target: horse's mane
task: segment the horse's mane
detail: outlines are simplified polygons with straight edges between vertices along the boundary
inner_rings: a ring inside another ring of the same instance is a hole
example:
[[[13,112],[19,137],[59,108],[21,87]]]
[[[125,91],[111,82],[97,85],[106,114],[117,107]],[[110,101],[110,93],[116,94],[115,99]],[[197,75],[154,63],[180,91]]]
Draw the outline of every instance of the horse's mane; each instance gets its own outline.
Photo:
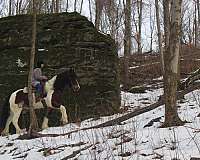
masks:
[[[45,87],[46,92],[50,91],[51,90],[56,90],[63,91],[66,85],[71,85],[70,82],[70,69],[64,68],[59,68],[61,69],[57,70],[57,75],[56,75],[52,78],[46,82]]]
[[[57,73],[56,79],[53,85],[54,90],[58,90],[63,91],[66,85],[70,83],[69,80],[69,70],[66,70],[65,68],[64,72],[59,73],[58,75]]]

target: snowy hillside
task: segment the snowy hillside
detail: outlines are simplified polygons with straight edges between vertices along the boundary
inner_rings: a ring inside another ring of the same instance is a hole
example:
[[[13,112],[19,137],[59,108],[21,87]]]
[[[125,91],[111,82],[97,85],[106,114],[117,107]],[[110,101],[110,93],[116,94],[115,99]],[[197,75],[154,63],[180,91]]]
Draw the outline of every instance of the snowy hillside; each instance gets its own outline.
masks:
[[[158,159],[171,160],[173,159],[188,160],[192,157],[200,158],[200,124],[199,119],[197,116],[200,112],[200,91],[195,91],[186,95],[184,100],[178,101],[179,110],[179,114],[182,120],[185,120],[191,123],[186,123],[184,126],[168,128],[158,128],[164,120],[164,107],[162,106],[149,112],[140,115],[130,119],[118,125],[93,129],[82,129],[90,126],[94,126],[125,114],[140,107],[144,107],[156,102],[163,91],[162,89],[157,89],[141,94],[122,93],[122,106],[126,105],[128,109],[125,113],[106,117],[102,117],[99,119],[91,119],[84,121],[79,124],[68,124],[62,127],[55,127],[49,128],[41,132],[44,134],[58,134],[69,133],[64,136],[46,137],[38,138],[30,140],[18,140],[19,135],[11,135],[7,137],[0,137],[0,160],[9,160],[13,159],[20,160],[24,159],[29,160],[46,160],[44,159],[53,160],[69,159],[88,160],[137,160],[145,160]],[[70,134],[71,131],[75,131],[74,132]]]

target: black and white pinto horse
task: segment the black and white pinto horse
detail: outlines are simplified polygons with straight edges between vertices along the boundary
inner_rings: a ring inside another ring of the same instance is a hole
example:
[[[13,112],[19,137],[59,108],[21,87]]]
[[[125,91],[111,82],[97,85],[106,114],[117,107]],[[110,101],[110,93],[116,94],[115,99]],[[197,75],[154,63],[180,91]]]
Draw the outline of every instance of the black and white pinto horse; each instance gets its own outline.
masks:
[[[47,95],[44,99],[46,103],[47,108],[45,117],[44,117],[42,125],[42,129],[44,129],[48,127],[48,111],[52,110],[53,109],[59,109],[61,113],[61,122],[64,124],[68,123],[68,118],[65,107],[62,105],[62,101],[61,98],[65,87],[68,86],[75,92],[77,92],[80,88],[75,71],[71,68],[57,75],[56,75],[51,79],[46,82],[44,88],[47,94]],[[25,89],[20,89],[14,92],[8,97],[6,102],[2,109],[2,111],[0,119],[0,134],[4,135],[8,135],[9,133],[9,127],[11,123],[11,121],[16,129],[16,133],[22,133],[22,131],[19,126],[18,123],[19,118],[24,106],[28,106],[28,98],[27,87],[23,88]],[[33,92],[33,105],[35,109],[43,108],[45,107],[41,101],[37,102],[35,100],[35,95]]]

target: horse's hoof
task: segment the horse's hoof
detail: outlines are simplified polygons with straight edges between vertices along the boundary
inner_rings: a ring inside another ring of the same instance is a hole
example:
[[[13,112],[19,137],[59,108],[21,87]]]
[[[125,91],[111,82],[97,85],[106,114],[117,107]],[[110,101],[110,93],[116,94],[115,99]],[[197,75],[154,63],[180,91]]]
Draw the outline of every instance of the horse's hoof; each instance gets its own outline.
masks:
[[[18,130],[17,129],[16,134],[20,134],[24,133],[24,130]]]
[[[0,134],[3,136],[8,136],[9,134],[9,132],[4,132],[4,131]]]
[[[49,127],[47,126],[42,126],[42,129],[47,129]]]
[[[61,121],[61,125],[65,125],[68,124],[68,121]]]

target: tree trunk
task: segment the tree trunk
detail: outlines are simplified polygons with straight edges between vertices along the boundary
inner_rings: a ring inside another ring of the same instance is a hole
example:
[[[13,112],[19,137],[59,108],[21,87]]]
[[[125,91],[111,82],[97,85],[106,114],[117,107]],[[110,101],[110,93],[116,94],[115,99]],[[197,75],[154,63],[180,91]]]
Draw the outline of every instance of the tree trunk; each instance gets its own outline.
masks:
[[[141,35],[142,23],[142,6],[143,2],[144,1],[140,0],[140,2],[137,2],[138,6],[138,13],[139,17],[138,26],[138,33],[139,31],[138,36],[138,53],[142,53],[141,39]]]
[[[45,12],[46,14],[50,12],[49,9],[49,1],[47,0],[45,0]]]
[[[51,12],[54,13],[55,11],[55,0],[52,0]]]
[[[66,3],[66,12],[68,12],[69,4],[69,0],[67,0]]]
[[[76,12],[77,0],[75,0],[74,3],[74,12]]]
[[[155,23],[154,25],[155,20],[154,16],[152,14],[152,6],[150,3],[150,12],[149,16],[150,20],[150,51],[154,50],[153,49],[153,39],[154,27]]]
[[[198,18],[198,30],[200,26],[200,8],[199,4],[200,6],[199,0],[197,0],[197,6]]]
[[[176,101],[177,99],[176,94],[177,86],[178,66],[179,55],[180,39],[180,26],[181,8],[182,0],[172,0],[171,4],[171,21],[169,24],[170,29],[164,32],[166,33],[170,33],[169,35],[165,35],[165,38],[170,38],[165,40],[166,44],[170,44],[169,45],[165,45],[165,52],[164,57],[165,63],[164,86],[165,106],[165,120],[163,126],[164,127],[168,127],[172,126],[183,125],[183,123],[179,117],[178,115]],[[165,5],[165,11],[166,11],[166,7],[169,9],[169,3],[164,2],[166,6]],[[165,18],[170,17],[169,15],[164,15]],[[170,2],[167,0],[163,0],[168,2]],[[164,12],[164,14],[166,14],[166,12]],[[169,13],[168,11],[167,14]],[[165,28],[166,30],[166,25]]]
[[[194,34],[195,32],[194,40],[194,44],[196,48],[197,46],[198,40],[197,42],[198,38],[198,30],[197,26],[198,28],[197,21],[197,12],[196,14],[197,10],[197,5],[195,2],[195,11],[194,15],[195,13],[194,18]]]
[[[12,0],[9,0],[9,11],[8,15],[11,16],[12,14]]]
[[[163,4],[164,16],[164,27],[165,41],[165,47],[166,45],[165,50],[167,47],[168,45],[169,47],[169,42],[170,28],[170,17],[169,4],[170,0],[163,0]]]
[[[95,13],[95,26],[98,31],[100,28],[100,24],[102,12],[102,8],[101,4],[99,0],[95,0],[95,4],[96,8]]]
[[[57,13],[59,13],[60,1],[61,0],[56,0],[55,11]]]
[[[80,13],[81,14],[82,13],[83,1],[84,0],[81,0]]]
[[[89,8],[90,16],[90,20],[92,23],[92,13],[91,4],[91,0],[88,0],[89,4]]]
[[[129,83],[129,56],[131,52],[131,0],[126,0],[125,11],[125,26],[124,43],[124,71],[125,75],[124,80],[124,88],[126,88],[127,90]]]
[[[113,39],[115,39],[116,34],[116,30],[117,24],[116,25],[117,19],[115,18],[117,18],[116,14],[117,16],[116,2],[114,1],[109,1],[109,3],[107,7],[108,16],[110,24],[110,29],[111,27],[110,32],[110,34]]]
[[[199,39],[199,32],[200,32],[200,6],[199,7],[200,3],[199,3],[199,0],[197,0],[197,11],[198,11],[197,39],[199,44],[200,39]],[[198,44],[198,45],[200,45]],[[200,47],[198,46],[198,47]]]
[[[30,124],[29,131],[33,130],[37,130],[38,128],[37,118],[33,107],[33,102],[32,85],[32,77],[34,64],[35,54],[36,37],[36,2],[35,0],[31,1],[33,2],[33,19],[32,36],[32,45],[30,59],[29,71],[28,80],[28,96],[30,108]]]
[[[162,40],[161,32],[160,25],[160,20],[159,11],[159,7],[158,0],[155,0],[156,15],[156,22],[157,26],[158,38],[159,50],[161,58],[162,73],[164,76],[164,57],[163,53]]]

